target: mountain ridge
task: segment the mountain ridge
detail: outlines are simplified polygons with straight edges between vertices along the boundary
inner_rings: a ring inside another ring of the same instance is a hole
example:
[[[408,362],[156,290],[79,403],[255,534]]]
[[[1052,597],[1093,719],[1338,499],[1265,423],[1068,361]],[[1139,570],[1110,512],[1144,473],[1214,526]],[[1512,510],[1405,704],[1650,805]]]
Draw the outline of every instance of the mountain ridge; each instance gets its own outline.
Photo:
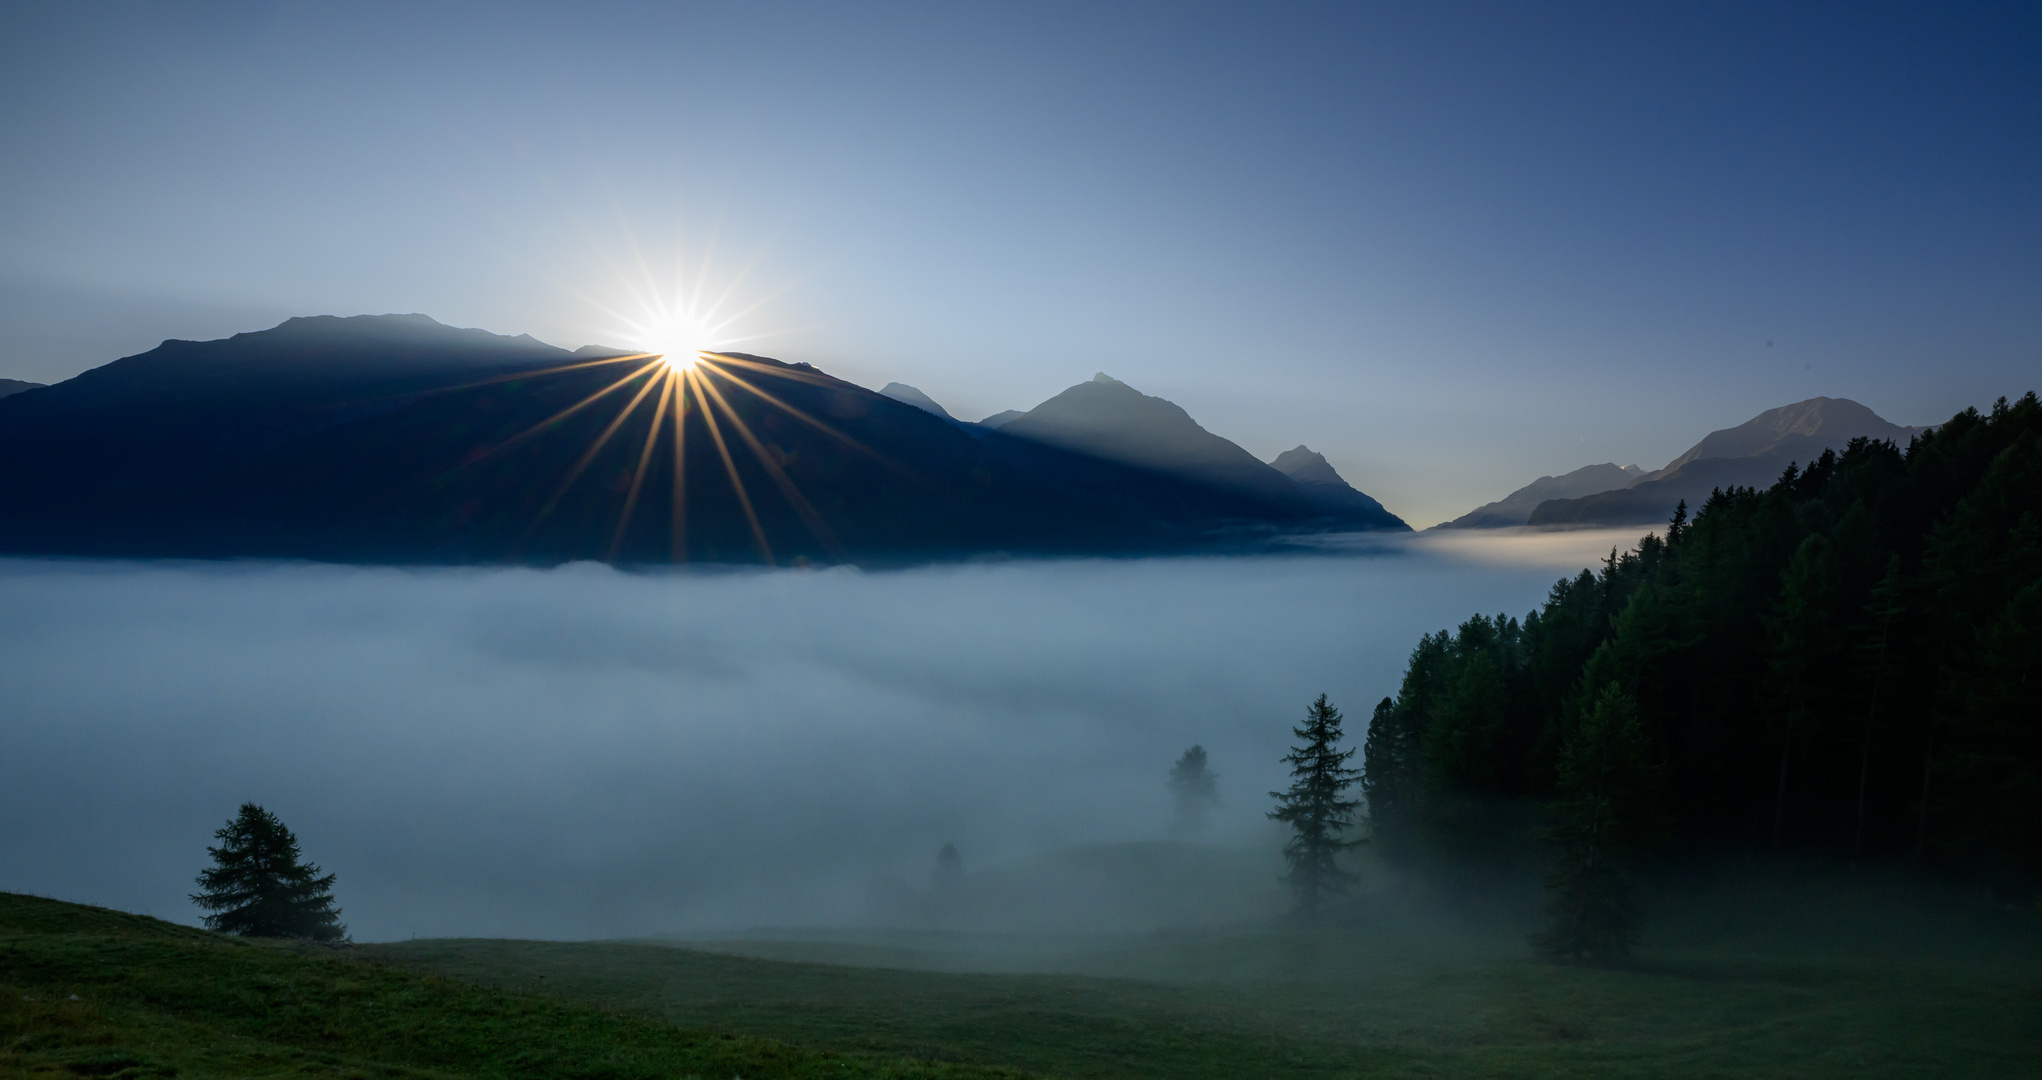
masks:
[[[1740,425],[1711,432],[1664,468],[1642,476],[1625,487],[1577,497],[1548,499],[1533,509],[1526,523],[1535,526],[1619,525],[1659,522],[1669,518],[1681,501],[1698,508],[1716,488],[1768,487],[1791,462],[1808,463],[1826,450],[1840,450],[1856,437],[1890,440],[1903,448],[1927,427],[1897,426],[1852,399],[1816,397],[1765,411]]]
[[[1057,394],[999,428],[1001,433],[1152,470],[1193,477],[1212,485],[1241,490],[1278,504],[1305,502],[1295,483],[1235,444],[1206,430],[1176,403],[1146,395],[1102,372]]]
[[[211,342],[170,341],[50,387],[0,400],[0,455],[12,468],[0,481],[0,550],[21,554],[307,558],[344,562],[448,563],[565,561],[858,562],[878,565],[1007,553],[1136,554],[1230,546],[1330,523],[1285,477],[1253,463],[1291,488],[1287,499],[957,422],[802,365],[731,352],[696,367],[715,395],[694,399],[676,445],[672,426],[653,431],[653,385],[668,369],[595,346],[572,353],[528,338],[443,326],[423,316],[316,316]]]
[[[1612,462],[1583,467],[1564,474],[1543,476],[1499,500],[1480,506],[1458,518],[1431,527],[1437,529],[1494,528],[1526,525],[1537,506],[1550,499],[1585,496],[1628,486],[1643,472],[1635,466],[1619,467]]]

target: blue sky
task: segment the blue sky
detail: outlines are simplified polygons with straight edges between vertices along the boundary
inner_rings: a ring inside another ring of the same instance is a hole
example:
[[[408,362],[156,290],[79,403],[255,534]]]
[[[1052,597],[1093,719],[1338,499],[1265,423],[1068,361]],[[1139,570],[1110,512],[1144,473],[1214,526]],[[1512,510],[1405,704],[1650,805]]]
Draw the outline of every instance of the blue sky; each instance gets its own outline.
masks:
[[[749,315],[731,328],[749,350],[810,362],[869,387],[900,379],[968,418],[1032,404],[1100,370],[1172,401],[1264,458],[1303,441],[1415,525],[1431,524],[1545,474],[1607,460],[1658,467],[1708,431],[1814,394],[1854,397],[1899,423],[1927,423],[2042,379],[2042,9],[2031,5],[1335,5],[234,5],[10,5],[0,28],[0,375],[50,382],[172,337],[215,338],[300,314],[408,311],[571,346],[619,338],[602,306],[629,306],[638,249],[656,279],[668,279],[676,245]]]

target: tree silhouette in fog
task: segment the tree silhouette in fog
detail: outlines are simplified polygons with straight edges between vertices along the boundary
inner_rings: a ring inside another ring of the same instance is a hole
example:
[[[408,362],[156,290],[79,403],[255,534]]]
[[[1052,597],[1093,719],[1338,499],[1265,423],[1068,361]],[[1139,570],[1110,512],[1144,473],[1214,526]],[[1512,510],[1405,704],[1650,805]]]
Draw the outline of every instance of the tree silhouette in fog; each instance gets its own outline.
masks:
[[[1632,895],[1631,876],[1639,854],[1654,835],[1653,784],[1655,780],[1634,699],[1613,682],[1606,687],[1567,738],[1558,762],[1557,793],[1546,838],[1556,849],[1548,881],[1550,926],[1533,939],[1541,954],[1554,959],[1608,961],[1627,955],[1637,938],[1642,921]]]
[[[933,879],[935,886],[939,889],[954,888],[962,879],[964,873],[962,855],[953,843],[946,842],[938,852]]]
[[[1271,793],[1278,807],[1267,816],[1290,825],[1293,833],[1284,850],[1288,869],[1284,880],[1291,886],[1299,914],[1308,919],[1315,917],[1325,896],[1343,894],[1355,876],[1337,865],[1338,852],[1362,841],[1345,839],[1344,832],[1353,823],[1360,800],[1342,798],[1361,773],[1345,765],[1355,752],[1337,748],[1343,736],[1341,713],[1322,694],[1308,707],[1305,725],[1293,729],[1295,737],[1303,742],[1282,759],[1292,766],[1292,783],[1287,791]]]
[[[1217,775],[1209,769],[1207,751],[1200,745],[1194,745],[1185,751],[1170,771],[1168,785],[1174,800],[1175,812],[1171,830],[1173,835],[1183,838],[1194,839],[1204,834],[1211,811],[1218,803]]]
[[[209,929],[246,936],[336,940],[346,936],[331,890],[336,875],[322,874],[316,864],[303,863],[297,838],[275,815],[252,803],[243,803],[237,816],[214,834],[221,846],[207,848],[215,863],[196,878],[204,891],[190,898],[209,913],[202,919]]]

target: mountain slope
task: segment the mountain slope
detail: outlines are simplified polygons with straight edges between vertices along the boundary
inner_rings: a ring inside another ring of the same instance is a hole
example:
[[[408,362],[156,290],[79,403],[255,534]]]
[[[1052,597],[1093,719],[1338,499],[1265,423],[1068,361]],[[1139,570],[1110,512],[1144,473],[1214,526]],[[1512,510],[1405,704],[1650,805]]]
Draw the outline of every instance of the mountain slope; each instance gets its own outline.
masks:
[[[31,382],[20,380],[0,378],[0,399],[32,389],[38,388],[46,384]]]
[[[1100,372],[1092,381],[1076,384],[999,428],[1004,433],[1155,471],[1192,478],[1215,487],[1245,492],[1275,504],[1303,505],[1295,484],[1233,443],[1204,430],[1182,408],[1166,400],[1146,395]]]
[[[882,395],[916,407],[947,420],[955,420],[944,408],[917,388],[898,382],[890,382],[878,392]]]
[[[1764,412],[1738,427],[1714,431],[1664,468],[1640,478],[1627,488],[1581,497],[1548,500],[1535,508],[1528,521],[1533,525],[1608,525],[1650,523],[1668,519],[1680,501],[1698,508],[1716,488],[1771,486],[1790,463],[1808,463],[1827,449],[1840,450],[1857,436],[1892,441],[1903,448],[1925,428],[1894,425],[1853,400],[1818,397]]]
[[[1371,499],[1320,502],[1289,477],[1261,461],[1237,445],[1202,428],[1184,409],[1165,399],[1146,395],[1100,372],[1090,381],[1075,385],[997,428],[999,433],[1176,478],[1258,504],[1279,516],[1333,514],[1348,517],[1361,527],[1409,528]]]
[[[697,369],[716,396],[693,398],[676,456],[671,415],[652,437],[662,368],[596,348],[572,354],[534,341],[442,326],[421,316],[298,319],[215,343],[171,342],[41,391],[0,400],[0,552],[199,557],[260,556],[384,562],[554,562],[562,559],[894,562],[992,552],[1151,552],[1205,545],[1220,527],[1246,521],[1275,530],[1303,527],[1320,515],[1294,493],[1288,506],[1177,475],[964,426],[801,365],[735,353]]]
[[[1330,513],[1356,516],[1394,518],[1379,502],[1349,485],[1322,455],[1302,444],[1281,454],[1270,463],[1272,467],[1293,481],[1307,498]]]
[[[1541,503],[1553,499],[1575,498],[1629,486],[1640,476],[1635,467],[1625,468],[1610,463],[1587,466],[1559,476],[1543,476],[1497,501],[1485,504],[1456,519],[1433,526],[1442,529],[1522,526],[1528,523],[1531,514]]]

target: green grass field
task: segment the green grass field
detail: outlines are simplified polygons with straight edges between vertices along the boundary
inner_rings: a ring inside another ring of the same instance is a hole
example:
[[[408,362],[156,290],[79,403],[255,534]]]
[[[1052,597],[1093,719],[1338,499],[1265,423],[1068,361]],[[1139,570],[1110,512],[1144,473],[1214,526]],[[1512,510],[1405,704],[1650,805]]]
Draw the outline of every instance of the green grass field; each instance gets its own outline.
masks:
[[[422,941],[332,949],[238,941],[143,918],[14,896],[0,896],[0,982],[6,985],[0,1064],[10,1075],[357,1076],[839,1076],[1302,1077],[1397,1076],[1765,1077],[2042,1076],[2042,923],[2035,911],[1837,878],[1766,888],[1691,890],[1685,903],[1664,902],[1635,965],[1615,971],[1531,963],[1518,928],[1493,918],[1439,915],[1422,902],[1367,910],[1343,929],[1309,934],[1269,927],[1162,934],[1027,939],[928,933],[792,934],[698,943]]]
[[[682,1028],[647,1017],[567,1001],[542,993],[498,990],[392,968],[365,950],[244,941],[138,916],[0,893],[0,1073],[10,1077],[559,1077],[623,1080],[684,1077],[991,1078],[1013,1072],[917,1061],[898,1054],[838,1054],[721,1032]]]

